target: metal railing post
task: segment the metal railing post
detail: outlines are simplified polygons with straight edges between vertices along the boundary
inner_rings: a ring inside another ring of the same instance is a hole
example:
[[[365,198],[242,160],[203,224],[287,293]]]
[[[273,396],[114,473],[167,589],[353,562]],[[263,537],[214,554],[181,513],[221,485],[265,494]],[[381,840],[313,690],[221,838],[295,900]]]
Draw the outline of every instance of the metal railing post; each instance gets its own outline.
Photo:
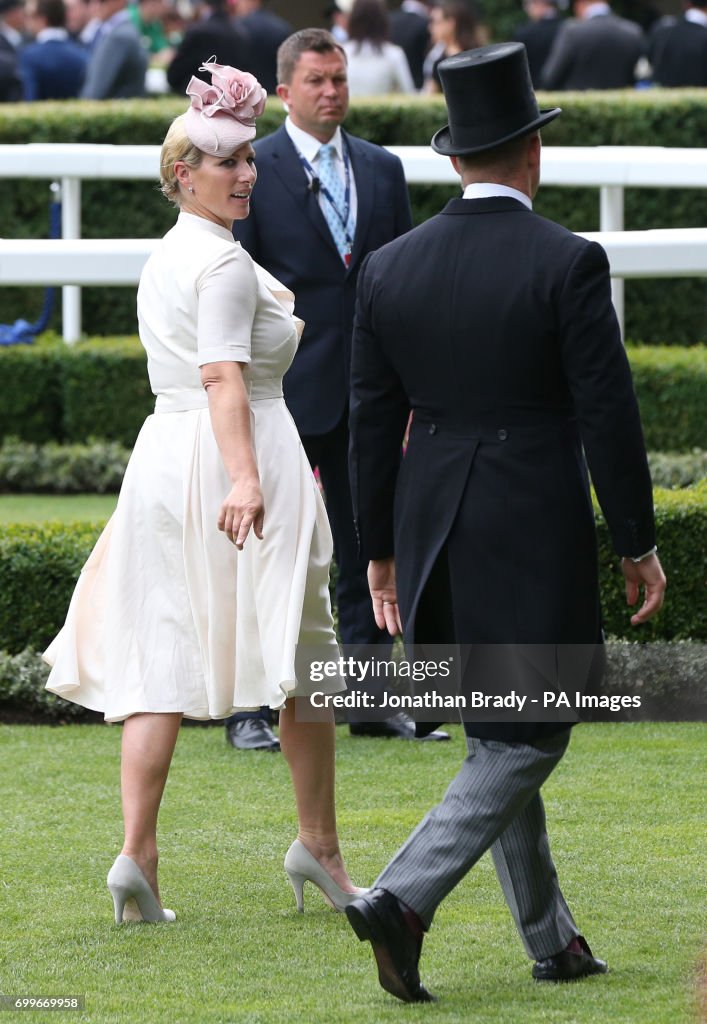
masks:
[[[620,186],[601,186],[600,191],[600,231],[624,231],[624,189]],[[612,278],[611,283],[612,299],[620,326],[622,337],[624,336],[625,308],[624,295],[624,279]]]
[[[81,179],[77,177],[63,177],[61,181],[62,195],[62,239],[79,239],[81,235]],[[77,341],[81,334],[81,288],[77,286],[62,286],[62,328],[64,341],[70,344]]]

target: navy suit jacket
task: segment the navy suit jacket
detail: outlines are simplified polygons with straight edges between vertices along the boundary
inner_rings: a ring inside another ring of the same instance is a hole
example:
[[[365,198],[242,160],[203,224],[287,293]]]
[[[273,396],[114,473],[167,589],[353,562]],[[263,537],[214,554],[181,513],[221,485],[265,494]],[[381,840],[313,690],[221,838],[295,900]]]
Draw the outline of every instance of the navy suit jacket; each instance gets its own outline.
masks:
[[[408,193],[401,161],[381,148],[344,132],[356,185],[358,206],[353,250],[349,267],[344,266],[316,197],[309,188],[307,176],[284,126],[255,144],[258,179],[251,202],[250,217],[234,224],[234,234],[253,258],[295,293],[296,313],[306,324],[298,353],[284,380],[285,399],[302,436],[324,435],[338,424],[347,409],[350,355],[356,284],[361,261],[368,253],[409,230],[412,225]]]
[[[653,69],[653,77],[656,84],[668,87],[707,87],[707,28],[682,18],[671,23],[662,22],[652,30],[649,42],[649,59]]]
[[[89,55],[88,50],[77,43],[68,39],[51,39],[44,42],[30,43],[20,51],[19,60],[22,74],[24,99],[29,101],[73,98],[78,96],[84,81]]]

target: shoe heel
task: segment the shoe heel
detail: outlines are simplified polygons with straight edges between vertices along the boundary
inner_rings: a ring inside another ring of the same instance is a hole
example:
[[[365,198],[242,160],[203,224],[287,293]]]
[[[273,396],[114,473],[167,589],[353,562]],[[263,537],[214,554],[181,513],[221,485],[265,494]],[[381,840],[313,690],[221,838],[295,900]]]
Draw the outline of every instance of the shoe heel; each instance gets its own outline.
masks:
[[[302,913],[304,912],[303,889],[304,882],[306,879],[304,875],[294,871],[287,870],[286,872],[294,892],[296,900],[298,912]]]
[[[123,915],[126,902],[128,898],[128,894],[122,886],[108,885],[113,901],[115,917],[115,923],[120,925],[123,921]]]

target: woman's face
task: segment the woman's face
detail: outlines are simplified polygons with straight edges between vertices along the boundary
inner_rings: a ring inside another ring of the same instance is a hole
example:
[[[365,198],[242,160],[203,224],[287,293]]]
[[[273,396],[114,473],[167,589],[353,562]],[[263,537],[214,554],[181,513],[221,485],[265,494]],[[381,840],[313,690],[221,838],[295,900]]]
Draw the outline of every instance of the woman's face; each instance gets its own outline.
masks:
[[[455,21],[453,17],[447,17],[442,8],[433,8],[430,17],[429,26],[432,39],[434,44],[442,43],[446,45],[454,41],[455,27]]]
[[[179,160],[175,165],[175,171],[181,187],[181,210],[197,215],[230,229],[234,221],[246,218],[250,210],[250,196],[256,180],[255,151],[249,142],[239,147],[226,157],[218,157],[205,154],[199,167],[194,170]]]

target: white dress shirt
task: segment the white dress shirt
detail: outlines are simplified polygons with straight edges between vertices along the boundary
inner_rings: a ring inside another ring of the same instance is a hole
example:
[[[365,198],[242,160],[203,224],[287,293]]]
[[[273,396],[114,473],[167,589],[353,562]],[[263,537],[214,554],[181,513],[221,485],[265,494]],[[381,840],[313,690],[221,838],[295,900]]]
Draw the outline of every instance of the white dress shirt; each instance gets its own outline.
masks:
[[[296,149],[305,159],[313,169],[316,175],[319,159],[319,151],[322,144],[318,139],[296,126],[288,115],[285,122],[285,128]],[[343,156],[343,139],[340,127],[338,125],[335,132],[329,142],[336,150],[336,166],[341,178],[342,186],[345,187],[345,168]],[[355,178],[350,160],[349,159],[350,177],[350,222],[355,226],[357,211],[357,194]],[[322,209],[326,200],[323,194],[318,192],[318,203]],[[305,169],[308,179],[312,180],[312,174]]]
[[[468,184],[464,190],[462,199],[480,199],[498,197],[507,197],[515,199],[524,204],[528,209],[532,210],[532,201],[526,194],[514,188],[497,183],[492,183],[479,182]]]

